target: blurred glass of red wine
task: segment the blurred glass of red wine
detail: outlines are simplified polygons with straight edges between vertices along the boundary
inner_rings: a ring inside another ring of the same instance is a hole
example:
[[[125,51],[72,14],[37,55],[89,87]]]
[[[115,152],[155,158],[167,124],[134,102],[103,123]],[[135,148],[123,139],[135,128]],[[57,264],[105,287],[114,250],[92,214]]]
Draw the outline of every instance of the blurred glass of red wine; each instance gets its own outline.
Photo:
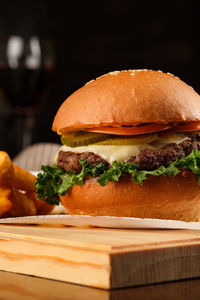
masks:
[[[35,35],[28,38],[24,38],[20,36],[10,36],[0,41],[0,85],[3,90],[5,96],[10,105],[12,113],[12,127],[14,135],[13,143],[14,151],[18,152],[32,143],[32,138],[34,127],[36,114],[39,112],[48,95],[48,91],[51,83],[51,79],[54,63],[54,57],[52,41],[48,39],[41,39]]]

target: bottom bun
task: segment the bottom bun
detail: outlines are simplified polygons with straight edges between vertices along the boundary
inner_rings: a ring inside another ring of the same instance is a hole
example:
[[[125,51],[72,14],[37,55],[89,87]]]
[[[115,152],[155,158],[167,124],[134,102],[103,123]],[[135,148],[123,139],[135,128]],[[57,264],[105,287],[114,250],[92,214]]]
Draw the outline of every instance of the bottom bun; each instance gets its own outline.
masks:
[[[200,187],[198,184],[196,176],[190,171],[186,171],[184,170],[175,177],[161,176],[157,177],[151,176],[146,180],[144,182],[142,186],[134,183],[132,179],[128,176],[121,177],[119,182],[110,182],[104,187],[100,186],[96,180],[96,178],[88,178],[83,186],[75,186],[64,196],[60,197],[62,203],[70,214],[82,215],[103,216],[133,217],[144,218],[149,218],[166,219],[188,221],[200,221]]]

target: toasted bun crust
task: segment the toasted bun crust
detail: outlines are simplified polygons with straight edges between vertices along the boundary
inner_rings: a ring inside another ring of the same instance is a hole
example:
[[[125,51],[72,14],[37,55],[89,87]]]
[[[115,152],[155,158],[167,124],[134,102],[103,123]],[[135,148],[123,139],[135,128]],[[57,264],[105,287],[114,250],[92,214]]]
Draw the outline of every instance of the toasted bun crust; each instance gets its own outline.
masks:
[[[189,86],[177,77],[170,74],[159,71],[147,70],[128,70],[130,71],[112,72],[104,75],[88,83],[67,98],[58,111],[54,120],[52,129],[60,134],[69,131],[73,131],[85,128],[104,126],[109,126],[132,125],[151,122],[162,123],[200,120],[200,96]]]
[[[63,204],[70,214],[82,215],[105,216],[111,216],[167,219],[189,221],[200,221],[200,187],[198,184],[196,176],[190,171],[184,171],[173,178],[162,176],[157,177],[151,176],[144,182],[143,186],[134,183],[131,178],[127,176],[121,177],[120,182],[109,182],[104,188],[97,183],[95,178],[88,178],[83,186],[75,186],[64,196],[60,197]]]

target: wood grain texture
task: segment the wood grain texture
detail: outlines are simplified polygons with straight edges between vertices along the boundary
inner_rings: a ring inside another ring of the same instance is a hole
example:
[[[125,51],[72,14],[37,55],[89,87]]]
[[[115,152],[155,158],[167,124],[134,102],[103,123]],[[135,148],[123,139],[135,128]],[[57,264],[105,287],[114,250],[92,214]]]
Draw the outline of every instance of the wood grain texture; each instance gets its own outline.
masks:
[[[107,289],[124,287],[169,281],[196,277],[200,276],[200,231],[184,230],[129,230],[93,228],[64,227],[42,226],[22,226],[0,225],[0,269],[2,270],[32,275],[74,283]]]

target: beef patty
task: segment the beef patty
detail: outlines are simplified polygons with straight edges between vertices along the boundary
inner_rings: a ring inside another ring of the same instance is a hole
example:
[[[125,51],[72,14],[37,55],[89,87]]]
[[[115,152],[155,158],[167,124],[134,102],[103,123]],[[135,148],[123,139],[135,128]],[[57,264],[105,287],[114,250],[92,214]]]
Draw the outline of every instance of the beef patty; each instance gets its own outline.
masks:
[[[179,144],[173,143],[169,144],[159,149],[144,149],[140,151],[137,155],[130,158],[129,162],[135,163],[138,165],[140,170],[152,170],[156,169],[161,166],[165,166],[165,167],[169,166],[172,162],[180,159],[190,154],[194,150],[200,150],[200,134],[198,134],[190,138],[188,138]],[[98,165],[99,163],[103,162],[109,166],[109,164],[97,154],[90,152],[79,153],[69,152],[60,151],[58,155],[57,164],[58,166],[66,171],[72,170],[76,173],[80,172],[82,168],[81,163],[80,165],[79,160],[85,160],[94,166]]]
[[[98,155],[92,152],[76,153],[68,151],[67,152],[63,151],[60,151],[58,155],[57,163],[58,167],[67,171],[71,170],[75,172],[75,173],[79,173],[81,171],[82,167],[79,161],[80,160],[84,160],[93,165],[94,166],[95,166],[102,162],[109,166],[109,164]]]

